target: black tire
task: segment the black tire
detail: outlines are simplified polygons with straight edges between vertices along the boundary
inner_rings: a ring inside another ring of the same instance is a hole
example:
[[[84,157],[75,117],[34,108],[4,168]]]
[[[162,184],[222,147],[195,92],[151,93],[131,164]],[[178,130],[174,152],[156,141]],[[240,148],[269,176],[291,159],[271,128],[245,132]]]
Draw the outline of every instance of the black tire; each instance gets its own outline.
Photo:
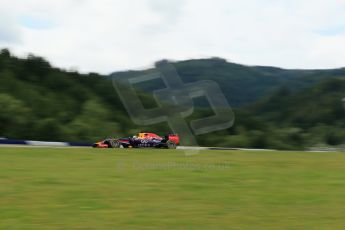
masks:
[[[109,143],[108,144],[109,148],[120,148],[121,145],[119,141],[117,140],[109,140]]]
[[[169,149],[176,149],[177,147],[175,142],[168,140],[166,143],[166,147]]]

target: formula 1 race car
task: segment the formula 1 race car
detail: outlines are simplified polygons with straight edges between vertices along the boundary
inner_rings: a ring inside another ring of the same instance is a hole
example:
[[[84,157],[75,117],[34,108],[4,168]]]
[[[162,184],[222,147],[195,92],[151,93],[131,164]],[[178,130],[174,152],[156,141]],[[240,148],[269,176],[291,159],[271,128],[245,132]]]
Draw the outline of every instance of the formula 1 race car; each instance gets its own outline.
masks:
[[[176,149],[177,145],[179,145],[179,136],[176,134],[169,134],[163,137],[161,137],[153,133],[140,133],[136,136],[125,138],[116,139],[114,138],[108,138],[102,141],[93,144],[94,149],[95,148],[139,148],[143,147],[150,148],[159,148]]]

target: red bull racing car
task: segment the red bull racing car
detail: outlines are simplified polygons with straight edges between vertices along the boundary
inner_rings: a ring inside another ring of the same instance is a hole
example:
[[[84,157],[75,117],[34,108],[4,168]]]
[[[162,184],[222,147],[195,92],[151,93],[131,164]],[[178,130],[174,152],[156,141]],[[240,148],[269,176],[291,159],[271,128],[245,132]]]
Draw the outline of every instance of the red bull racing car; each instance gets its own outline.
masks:
[[[95,148],[140,148],[144,147],[149,148],[159,148],[176,149],[177,145],[179,145],[179,136],[175,134],[169,134],[163,137],[157,135],[153,133],[146,133],[142,132],[137,135],[132,137],[115,139],[116,138],[108,138],[102,141],[93,144],[94,149]]]

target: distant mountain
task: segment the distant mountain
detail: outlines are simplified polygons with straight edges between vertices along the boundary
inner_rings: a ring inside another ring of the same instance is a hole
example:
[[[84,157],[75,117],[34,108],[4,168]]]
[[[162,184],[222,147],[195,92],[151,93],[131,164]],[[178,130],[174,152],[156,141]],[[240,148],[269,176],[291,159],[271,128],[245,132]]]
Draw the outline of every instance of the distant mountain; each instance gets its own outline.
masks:
[[[231,63],[219,58],[214,58],[210,59],[203,59],[182,61],[172,63],[176,68],[178,73],[184,82],[192,82],[202,80],[213,80],[217,82],[226,96],[231,106],[236,107],[240,107],[248,105],[261,99],[283,86],[288,88],[293,91],[297,91],[313,85],[325,79],[329,79],[335,77],[345,77],[345,68],[325,70],[290,70],[272,67],[254,66],[249,66]],[[155,69],[149,69],[151,70],[119,72],[115,73],[124,77],[130,75],[140,75],[147,74]],[[160,81],[153,82],[142,87],[143,91],[147,91],[164,87]]]

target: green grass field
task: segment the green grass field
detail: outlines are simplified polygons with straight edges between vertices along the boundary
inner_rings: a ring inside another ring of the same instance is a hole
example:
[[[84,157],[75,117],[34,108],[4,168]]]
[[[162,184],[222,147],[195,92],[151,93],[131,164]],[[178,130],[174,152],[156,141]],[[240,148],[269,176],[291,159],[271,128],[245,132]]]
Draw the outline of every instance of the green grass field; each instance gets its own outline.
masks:
[[[272,152],[224,151],[202,151],[201,154],[187,157],[181,150],[170,150],[61,148],[0,148],[0,229],[34,229],[159,229],[254,229],[258,230],[283,229],[345,229],[345,153]]]

